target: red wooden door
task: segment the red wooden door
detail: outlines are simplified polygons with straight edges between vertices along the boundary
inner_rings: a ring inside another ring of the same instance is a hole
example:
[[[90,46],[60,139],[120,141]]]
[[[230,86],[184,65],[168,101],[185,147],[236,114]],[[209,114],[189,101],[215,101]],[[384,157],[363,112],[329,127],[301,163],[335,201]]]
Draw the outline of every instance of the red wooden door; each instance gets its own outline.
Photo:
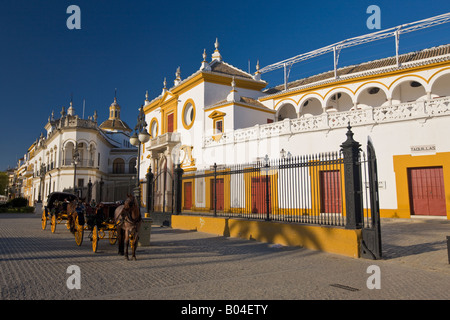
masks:
[[[270,177],[267,177],[252,177],[251,182],[251,205],[252,213],[267,213],[267,208],[266,200],[268,196],[269,199],[269,211],[271,211],[271,196],[270,189],[271,191],[270,181]],[[269,193],[266,198],[267,190],[266,182],[270,183],[269,184]],[[268,181],[265,179],[269,179]]]
[[[409,182],[409,189],[411,208],[411,214],[418,215],[427,215],[446,216],[446,206],[443,173],[442,167],[426,167],[422,168],[408,168]]]
[[[329,171],[321,171],[319,176],[320,180],[320,189],[321,211],[323,213],[341,213],[341,195],[340,174],[339,170],[331,170]]]
[[[191,210],[192,204],[192,183],[190,182],[185,182],[184,185],[184,209],[189,210]]]
[[[167,119],[167,132],[173,132],[173,128],[174,114],[172,113],[170,114],[168,114]]]
[[[215,209],[220,211],[224,210],[224,179],[222,178],[217,178],[216,181],[216,206],[218,207]],[[214,203],[215,199],[214,196],[214,179],[209,180],[211,181],[210,186],[211,186],[210,190],[211,196],[211,210],[214,210]]]

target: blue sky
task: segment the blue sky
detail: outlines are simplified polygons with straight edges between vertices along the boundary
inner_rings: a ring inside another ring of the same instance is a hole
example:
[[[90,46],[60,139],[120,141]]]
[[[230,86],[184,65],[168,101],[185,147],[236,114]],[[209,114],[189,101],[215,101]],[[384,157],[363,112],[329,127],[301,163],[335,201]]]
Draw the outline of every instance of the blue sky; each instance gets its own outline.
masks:
[[[0,107],[3,114],[0,118],[1,148],[0,171],[14,166],[40,134],[53,109],[58,116],[62,106],[67,108],[72,94],[76,113],[82,117],[84,98],[85,102],[85,117],[92,115],[97,109],[100,123],[105,120],[116,89],[118,101],[122,109],[122,117],[131,127],[135,125],[138,107],[143,103],[147,89],[151,99],[160,94],[165,76],[170,87],[179,65],[183,80],[200,67],[204,48],[210,59],[217,36],[219,40],[221,53],[225,61],[246,71],[250,62],[251,72],[255,72],[255,63],[259,59],[261,67],[349,38],[373,32],[365,26],[369,15],[366,10],[369,5],[378,5],[381,10],[381,28],[384,29],[450,12],[450,2],[446,0],[420,1],[282,1],[177,1],[51,0],[33,1],[1,0],[0,5]],[[450,43],[450,22],[443,25],[405,35],[400,40],[400,54],[437,45]],[[342,50],[338,66],[343,66],[395,55],[393,38],[362,46]],[[290,76],[292,80],[333,69],[332,55],[327,55],[294,66]],[[81,30],[69,30],[65,24],[70,15],[66,13],[68,5],[79,5],[81,12]],[[269,83],[269,87],[282,83],[282,71],[262,75]]]

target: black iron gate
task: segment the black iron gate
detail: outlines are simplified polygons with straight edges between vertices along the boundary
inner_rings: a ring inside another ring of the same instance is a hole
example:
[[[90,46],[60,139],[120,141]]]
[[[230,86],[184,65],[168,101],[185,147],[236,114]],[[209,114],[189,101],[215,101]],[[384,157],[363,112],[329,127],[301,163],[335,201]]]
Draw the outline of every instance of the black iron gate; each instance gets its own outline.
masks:
[[[148,211],[153,222],[153,224],[165,226],[171,226],[171,215],[173,214],[174,206],[174,184],[173,173],[169,170],[166,167],[155,174],[152,173],[150,168],[147,174],[147,203]]]
[[[382,255],[381,236],[379,202],[378,184],[377,165],[375,150],[373,145],[370,139],[368,139],[367,148],[367,159],[363,159],[364,169],[366,173],[366,183],[365,187],[366,193],[366,207],[371,209],[366,209],[363,218],[361,246],[361,251],[360,253],[362,258],[375,259],[381,259]]]

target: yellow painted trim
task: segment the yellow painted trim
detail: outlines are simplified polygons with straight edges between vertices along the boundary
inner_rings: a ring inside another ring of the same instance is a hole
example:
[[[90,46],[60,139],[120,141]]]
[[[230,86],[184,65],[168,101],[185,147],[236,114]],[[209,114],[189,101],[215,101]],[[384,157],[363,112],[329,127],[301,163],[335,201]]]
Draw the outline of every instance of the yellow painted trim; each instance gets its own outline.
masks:
[[[189,210],[194,210],[195,208],[195,198],[196,200],[195,193],[195,179],[193,178],[191,179],[183,179],[182,184],[183,182],[182,189],[182,210],[186,211],[187,209],[186,210],[184,206],[185,202],[185,187],[186,183],[191,183],[191,209]]]
[[[160,98],[153,101],[149,104],[144,107],[144,113],[147,114],[149,113],[158,107],[159,107],[159,103],[161,102],[161,98]]]
[[[320,226],[302,225],[277,222],[261,221],[215,217],[195,216],[173,215],[171,221],[173,229],[194,230],[206,233],[214,234],[220,236],[232,237],[255,240],[268,243],[274,243],[289,246],[298,246],[313,250],[317,250],[346,256],[359,259],[360,255],[361,229],[353,230],[343,228]]]
[[[431,82],[432,79],[438,74],[447,70],[450,70],[450,67],[448,68],[441,69],[432,74],[428,81],[428,83]]]
[[[342,203],[340,209],[343,211],[340,213],[344,218],[346,215],[346,210],[345,187],[345,179],[344,164],[319,164],[323,162],[322,160],[315,160],[310,162],[309,168],[310,176],[310,183],[312,192],[317,193],[317,194],[312,195],[317,199],[312,202],[311,210],[311,214],[315,215],[322,211],[320,207],[322,203],[321,194],[322,187],[320,184],[320,173],[327,171],[339,171],[340,181],[340,185],[341,199]]]
[[[196,114],[196,109],[194,101],[192,99],[188,99],[185,103],[182,109],[181,117],[182,119],[182,124],[185,129],[188,130],[193,126],[195,120]],[[185,122],[185,120],[184,113],[185,115],[185,110],[188,104],[191,104],[193,108],[193,118],[190,124],[188,126]]]
[[[173,132],[177,132],[177,105],[178,104],[174,103],[172,104],[163,108],[161,108],[161,112],[162,122],[161,134],[163,134],[167,133],[168,123],[168,115],[173,113],[174,114],[173,125]]]
[[[235,77],[235,87],[239,89],[240,88],[253,90],[257,90],[259,91],[266,87],[267,83],[265,82],[260,82],[250,79],[246,79]],[[230,86],[231,81],[232,77],[231,75],[226,75],[224,76],[215,74],[207,73],[202,73],[205,82],[223,85]]]
[[[223,118],[226,114],[226,113],[218,111],[215,111],[211,113],[208,117],[212,119],[215,119],[221,117]]]
[[[172,88],[171,92],[167,91],[162,97],[155,100],[145,107],[144,108],[144,113],[147,114],[162,105],[167,103],[176,98],[180,95],[205,82],[229,86],[232,76],[222,75],[207,73],[200,72],[188,80],[186,80],[181,84],[173,88]],[[235,78],[236,87],[240,88],[260,91],[267,86],[267,83],[262,81],[257,81],[249,79],[245,79]],[[168,94],[174,96],[167,100],[165,100]]]
[[[408,74],[401,76],[395,79],[388,87],[390,90],[391,88],[395,83],[404,78],[409,77],[413,77],[421,79],[427,84],[428,84],[428,80],[427,80],[423,77],[418,75],[412,74]]]
[[[358,87],[356,88],[358,89],[356,89],[354,94],[357,95],[358,91],[364,86],[368,84],[369,84],[373,83],[378,84],[384,87],[388,90],[389,90],[389,87],[383,83],[379,81],[367,81],[369,82],[365,82]]]
[[[286,103],[288,103],[288,101],[292,101],[294,103],[294,107],[298,105],[298,103],[300,100],[297,102],[291,98],[288,98],[281,100],[278,102],[277,103],[274,107],[274,109],[277,109],[278,106],[281,102],[281,106],[285,104]]]
[[[354,96],[355,94],[355,92],[352,92],[354,91],[346,87],[342,86],[336,86],[338,87],[334,87],[325,93],[324,98],[323,98],[325,102],[327,96],[330,92],[335,91],[335,93],[336,93],[343,92],[337,89],[344,89],[346,91],[350,91]]]
[[[404,70],[399,70],[391,71],[386,73],[369,75],[343,80],[337,81],[333,83],[329,83],[321,84],[314,86],[293,91],[287,92],[282,92],[278,95],[270,95],[266,97],[260,97],[259,100],[262,101],[281,99],[286,97],[295,96],[303,92],[307,92],[311,90],[317,91],[315,90],[331,87],[338,85],[340,86],[344,84],[346,85],[356,83],[364,80],[377,79],[382,79],[390,77],[407,73],[429,69],[431,69],[442,66],[448,65],[450,61],[444,61],[431,64],[424,66],[420,66],[414,67]]]
[[[210,111],[220,109],[226,107],[233,106],[233,105],[242,107],[263,112],[266,112],[271,114],[275,114],[276,112],[268,108],[266,109],[256,107],[247,105],[237,102],[231,102],[218,106],[210,108],[209,108],[205,111]]]
[[[396,217],[403,218],[411,218],[411,213],[409,191],[408,176],[407,169],[410,168],[423,167],[442,166],[443,170],[446,203],[447,219],[450,220],[450,152],[446,152],[442,153],[437,153],[434,155],[423,155],[419,156],[405,155],[398,155],[393,157],[394,170],[395,174],[397,197],[397,209],[394,213]]]
[[[153,123],[156,123],[157,126],[156,135],[157,136],[153,137],[151,138],[156,138],[158,135],[158,133],[160,129],[159,123],[157,118],[155,117],[153,117],[150,123],[150,133],[151,135],[151,130]]]
[[[229,86],[231,81],[232,75],[222,75],[207,73],[200,72],[195,76],[176,87],[172,89],[172,94],[180,95],[190,90],[194,87],[205,82]],[[267,82],[260,82],[249,79],[248,80],[239,78],[235,78],[236,87],[241,88],[260,91],[267,86]]]

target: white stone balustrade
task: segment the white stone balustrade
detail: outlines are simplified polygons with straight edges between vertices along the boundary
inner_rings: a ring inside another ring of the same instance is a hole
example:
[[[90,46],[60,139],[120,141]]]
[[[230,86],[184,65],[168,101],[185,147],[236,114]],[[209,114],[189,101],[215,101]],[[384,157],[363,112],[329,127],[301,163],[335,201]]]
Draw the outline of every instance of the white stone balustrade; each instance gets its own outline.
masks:
[[[402,121],[441,116],[450,115],[450,97],[439,98],[398,104],[394,105],[340,112],[323,113],[322,115],[305,117],[293,119],[287,119],[269,124],[257,125],[252,127],[226,132],[222,135],[220,139],[214,139],[212,135],[203,139],[203,146],[206,147],[223,144],[262,139],[284,135],[290,135],[303,132],[315,131],[346,127],[350,121],[352,127],[358,126],[378,124],[398,121]]]

